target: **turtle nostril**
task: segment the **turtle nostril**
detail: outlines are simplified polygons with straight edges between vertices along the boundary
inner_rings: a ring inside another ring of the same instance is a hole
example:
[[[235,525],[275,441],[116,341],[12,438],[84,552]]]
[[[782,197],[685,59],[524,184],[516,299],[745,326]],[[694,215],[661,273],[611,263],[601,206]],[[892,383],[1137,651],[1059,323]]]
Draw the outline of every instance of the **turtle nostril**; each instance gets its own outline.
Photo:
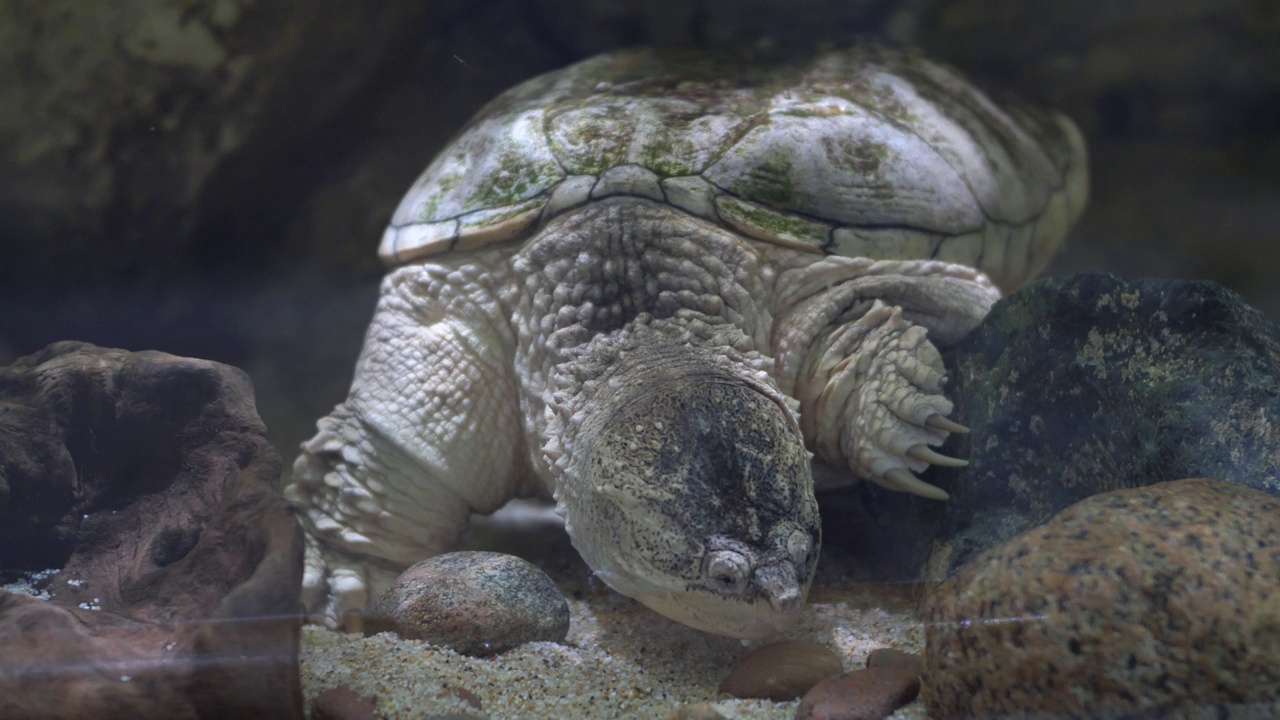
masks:
[[[793,588],[783,595],[777,598],[773,597],[769,598],[771,607],[778,612],[789,614],[797,612],[800,610],[803,603],[803,599],[798,588]]]
[[[783,562],[760,568],[754,574],[754,582],[774,611],[787,614],[799,612],[804,600],[803,593],[794,568],[790,563]]]

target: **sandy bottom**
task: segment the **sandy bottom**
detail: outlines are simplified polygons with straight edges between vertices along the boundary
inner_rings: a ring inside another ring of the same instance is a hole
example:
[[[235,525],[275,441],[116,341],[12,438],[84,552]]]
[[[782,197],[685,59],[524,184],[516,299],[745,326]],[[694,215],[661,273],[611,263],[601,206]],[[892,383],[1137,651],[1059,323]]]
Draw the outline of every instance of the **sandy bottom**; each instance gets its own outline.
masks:
[[[494,718],[664,718],[685,702],[711,702],[725,718],[793,718],[798,703],[730,699],[717,693],[717,686],[752,643],[700,633],[668,620],[593,580],[553,518],[533,506],[515,508],[485,521],[471,532],[467,547],[515,552],[548,572],[568,599],[572,618],[566,643],[532,643],[491,658],[471,658],[417,641],[405,641],[386,633],[367,638],[310,627],[304,628],[301,653],[302,682],[308,705],[324,689],[343,684],[364,695],[376,697],[380,714],[387,719],[423,718],[438,714],[459,713]],[[921,654],[925,637],[917,608],[922,591],[918,585],[889,585],[859,581],[865,574],[838,549],[824,548],[808,611],[791,636],[819,641],[842,653],[846,670],[863,667],[869,651],[885,646]],[[895,720],[927,718],[919,700],[893,714]]]

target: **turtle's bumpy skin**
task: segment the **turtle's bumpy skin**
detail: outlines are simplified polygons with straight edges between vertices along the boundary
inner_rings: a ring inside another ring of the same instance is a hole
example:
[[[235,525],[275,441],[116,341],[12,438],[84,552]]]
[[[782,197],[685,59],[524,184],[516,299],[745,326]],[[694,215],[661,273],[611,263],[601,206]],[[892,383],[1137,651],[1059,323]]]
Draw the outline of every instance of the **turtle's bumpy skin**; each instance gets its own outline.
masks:
[[[953,343],[977,324],[1004,290],[1019,286],[1042,268],[1084,206],[1087,182],[1083,141],[1071,122],[1058,114],[996,105],[953,72],[909,53],[868,46],[781,68],[761,69],[706,58],[638,51],[605,56],[527,82],[493,101],[427,169],[392,218],[379,253],[391,265],[349,394],[303,446],[289,490],[308,535],[304,595],[311,616],[335,626],[382,591],[405,566],[452,547],[472,512],[489,513],[514,496],[552,492],[577,550],[605,583],[674,619],[709,632],[755,639],[783,632],[802,606],[818,556],[820,534],[811,462],[848,469],[842,475],[942,500],[947,495],[915,476],[932,464],[961,462],[932,451],[953,430],[938,348]]]

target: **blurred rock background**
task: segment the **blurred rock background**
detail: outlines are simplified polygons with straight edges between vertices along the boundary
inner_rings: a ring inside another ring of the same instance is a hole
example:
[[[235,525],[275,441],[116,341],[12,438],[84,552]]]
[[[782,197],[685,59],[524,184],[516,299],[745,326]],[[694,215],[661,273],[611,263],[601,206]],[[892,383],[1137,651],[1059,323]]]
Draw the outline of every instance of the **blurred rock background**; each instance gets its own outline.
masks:
[[[748,48],[763,55],[806,53],[873,35],[916,45],[988,86],[1058,107],[1077,119],[1091,144],[1093,193],[1087,213],[1052,272],[1083,269],[1218,280],[1276,318],[1280,312],[1280,7],[1274,0],[1083,0],[1050,4],[1021,0],[390,0],[114,0],[11,0],[0,5],[0,363],[62,338],[208,358],[241,366],[254,377],[261,413],[287,460],[316,420],[344,396],[382,271],[374,253],[383,226],[401,195],[433,155],[482,103],[523,78],[614,48],[641,44]]]

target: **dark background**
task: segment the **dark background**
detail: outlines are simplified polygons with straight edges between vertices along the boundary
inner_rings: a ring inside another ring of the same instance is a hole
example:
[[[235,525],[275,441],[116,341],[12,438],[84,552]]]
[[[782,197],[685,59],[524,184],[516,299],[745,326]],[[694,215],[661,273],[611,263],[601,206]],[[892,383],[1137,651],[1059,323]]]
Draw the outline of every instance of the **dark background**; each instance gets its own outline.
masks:
[[[1093,187],[1090,207],[1050,272],[1086,269],[1218,280],[1277,318],[1280,314],[1277,224],[1280,220],[1280,5],[1272,0],[1083,0],[1072,2],[753,0],[462,0],[398,2],[201,0],[19,1],[0,4],[0,363],[64,338],[210,358],[243,367],[256,381],[260,409],[285,457],[344,394],[383,269],[374,256],[382,227],[400,197],[431,157],[482,103],[522,79],[609,49],[644,44],[745,49],[765,57],[814,52],[873,36],[917,45],[990,87],[1063,109],[1079,123],[1090,143]]]

